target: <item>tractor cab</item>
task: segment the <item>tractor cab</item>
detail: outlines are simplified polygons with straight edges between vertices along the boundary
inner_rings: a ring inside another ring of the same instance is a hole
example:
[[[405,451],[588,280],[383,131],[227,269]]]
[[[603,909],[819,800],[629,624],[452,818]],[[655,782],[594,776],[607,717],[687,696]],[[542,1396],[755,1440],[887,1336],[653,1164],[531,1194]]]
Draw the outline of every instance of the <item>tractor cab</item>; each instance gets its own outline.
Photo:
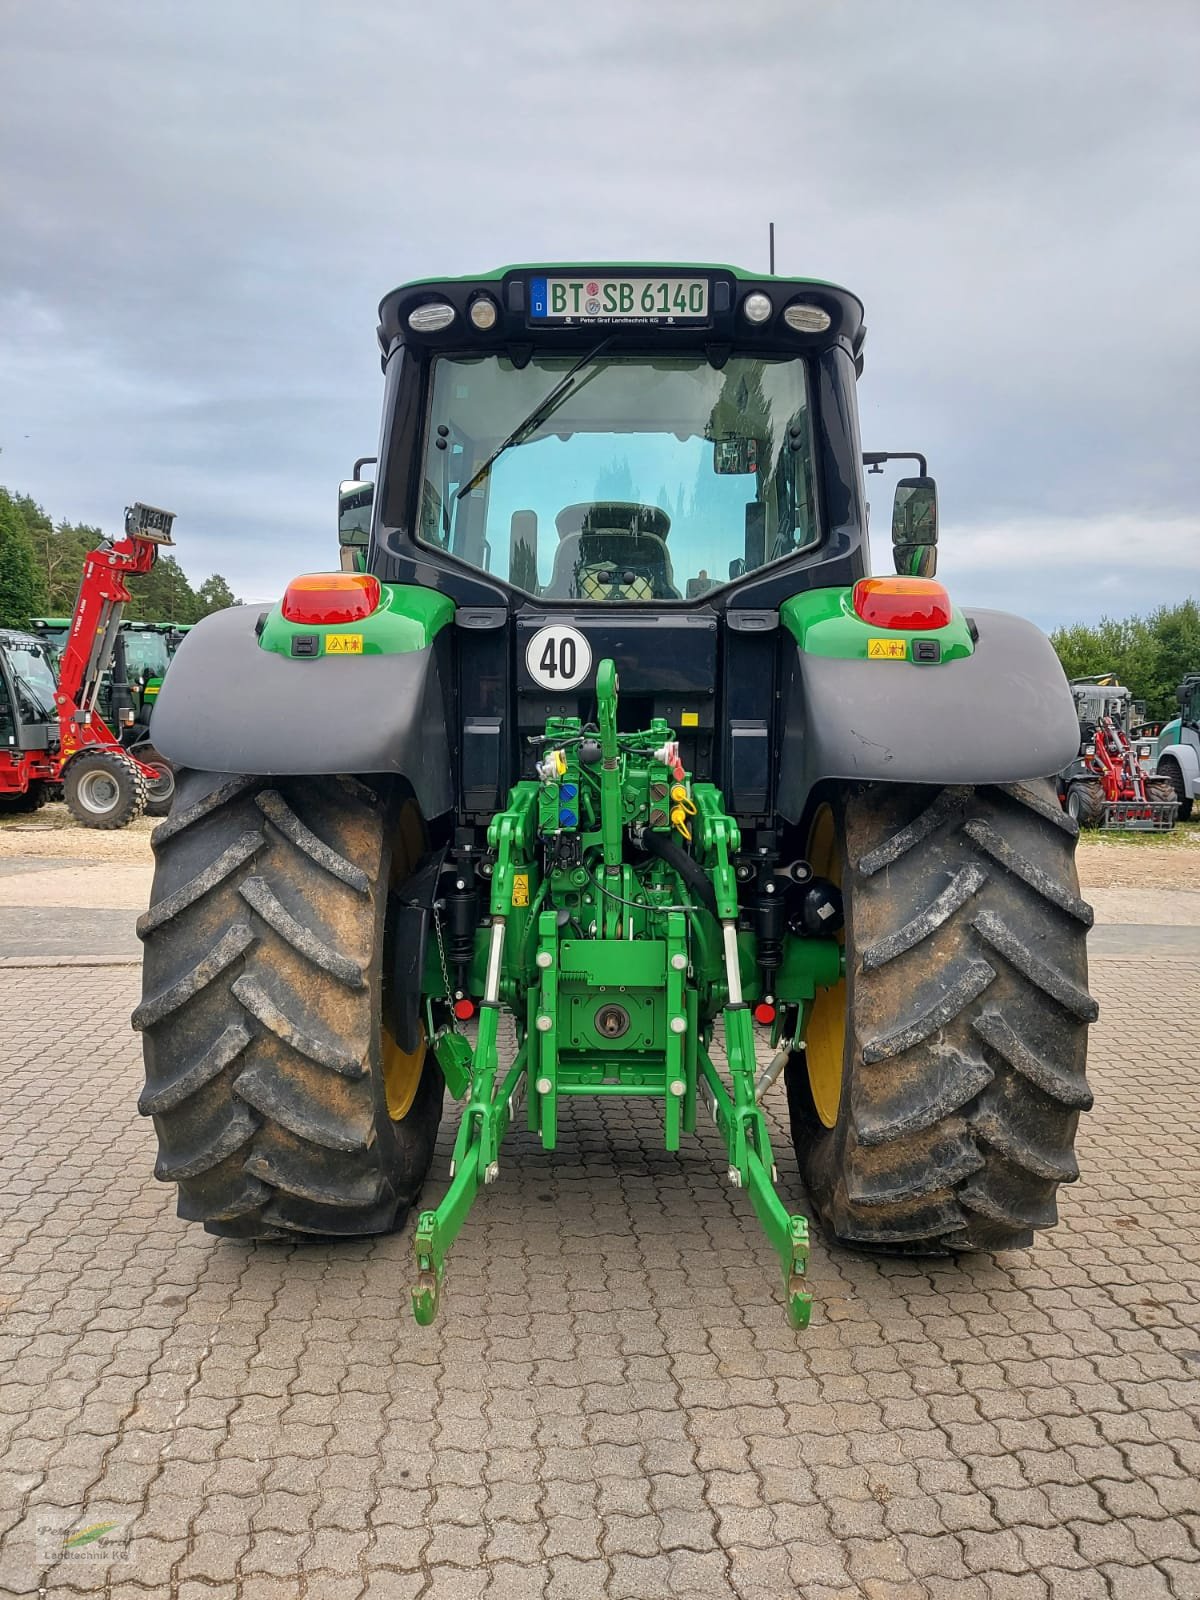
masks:
[[[1130,721],[1131,695],[1129,689],[1119,683],[1115,675],[1109,674],[1097,677],[1072,680],[1071,686],[1083,742],[1088,742],[1106,716],[1118,728],[1128,732]]]
[[[56,679],[49,651],[45,643],[30,633],[0,628],[0,761],[6,751],[13,757],[22,752],[45,751],[57,742]]]
[[[388,388],[376,483],[351,478],[338,491],[343,571],[366,570],[382,582],[435,588],[457,606],[455,679],[461,720],[460,810],[479,822],[492,814],[528,761],[529,743],[554,714],[593,715],[596,664],[610,655],[621,671],[621,709],[635,727],[660,717],[680,731],[685,763],[728,786],[739,812],[765,819],[773,808],[777,735],[768,708],[785,690],[780,606],[806,591],[851,585],[868,575],[867,518],[855,394],[865,331],[858,297],[823,280],[762,278],[727,267],[515,267],[479,277],[413,283],[394,291],[381,304],[379,336]],[[936,490],[923,474],[901,482],[893,522],[897,570],[920,589],[935,571]]]
[[[801,559],[810,566],[839,554],[847,577],[862,575],[864,512],[852,396],[864,335],[861,303],[846,291],[818,281],[751,278],[727,268],[562,268],[514,268],[484,277],[408,284],[383,301],[379,333],[390,393],[369,567],[383,577],[414,559],[433,566],[456,599],[503,603],[507,608],[727,604],[736,586]],[[362,542],[365,495],[343,484],[343,539]]]
[[[146,738],[152,709],[171,660],[170,638],[173,625],[144,622],[124,622],[115,638],[111,670],[102,681],[99,704],[106,721],[122,731],[122,742],[137,743]]]
[[[72,620],[70,616],[33,617],[30,622],[30,631],[45,644],[52,663],[56,671],[69,637]]]
[[[0,628],[0,814],[36,810],[44,801],[49,783],[57,779],[60,737],[56,697],[57,689],[55,673],[47,645],[33,634]]]

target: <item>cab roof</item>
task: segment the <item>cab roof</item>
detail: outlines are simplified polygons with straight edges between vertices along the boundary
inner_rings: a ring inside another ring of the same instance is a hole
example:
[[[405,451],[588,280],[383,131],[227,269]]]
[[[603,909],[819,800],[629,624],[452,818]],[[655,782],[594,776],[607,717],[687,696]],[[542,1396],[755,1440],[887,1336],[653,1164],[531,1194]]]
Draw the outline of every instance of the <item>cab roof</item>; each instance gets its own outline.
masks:
[[[397,343],[422,348],[470,345],[486,350],[536,339],[539,346],[568,345],[595,337],[597,328],[633,335],[656,345],[690,347],[736,342],[739,349],[767,348],[805,353],[834,344],[844,344],[860,367],[865,328],[863,303],[851,291],[823,279],[756,274],[727,264],[608,262],[528,263],[498,267],[480,274],[418,279],[403,284],[384,297],[379,308],[379,341],[385,361]],[[573,326],[532,324],[528,310],[530,280],[547,277],[608,278],[707,278],[711,286],[708,321],[680,326],[599,318],[578,318]],[[819,307],[830,315],[830,328],[819,334],[797,332],[783,324],[782,310],[796,298]],[[437,300],[449,301],[457,314],[449,327],[436,333],[416,332],[404,320],[419,306]],[[494,327],[482,332],[467,320],[468,305],[482,293],[496,300],[499,314]],[[748,296],[758,291],[769,296],[774,310],[768,321],[754,325],[737,313]]]

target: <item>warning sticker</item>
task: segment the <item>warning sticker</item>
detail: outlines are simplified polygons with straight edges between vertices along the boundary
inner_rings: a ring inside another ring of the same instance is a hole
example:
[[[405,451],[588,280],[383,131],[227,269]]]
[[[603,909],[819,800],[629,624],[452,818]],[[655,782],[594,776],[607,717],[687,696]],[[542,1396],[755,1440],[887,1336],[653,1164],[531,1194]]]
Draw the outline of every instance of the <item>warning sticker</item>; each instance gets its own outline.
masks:
[[[338,633],[325,635],[325,654],[345,653],[350,654],[363,654],[363,634]]]
[[[529,903],[529,873],[514,873],[512,883],[512,893],[511,902],[514,907],[527,907]]]
[[[903,639],[885,638],[870,638],[867,642],[867,651],[868,659],[903,660],[907,659],[907,641]]]

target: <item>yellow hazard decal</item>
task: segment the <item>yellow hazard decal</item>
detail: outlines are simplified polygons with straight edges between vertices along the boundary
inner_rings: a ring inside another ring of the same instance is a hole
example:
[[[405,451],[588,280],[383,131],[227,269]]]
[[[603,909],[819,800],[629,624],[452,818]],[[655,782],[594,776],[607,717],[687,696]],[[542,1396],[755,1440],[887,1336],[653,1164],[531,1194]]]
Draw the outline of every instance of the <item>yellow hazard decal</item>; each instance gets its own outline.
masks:
[[[511,902],[514,907],[527,907],[529,903],[529,873],[514,873],[512,883],[512,891]]]
[[[325,635],[325,654],[363,654],[363,635],[358,633],[340,633]]]
[[[686,727],[698,727],[699,723],[699,717],[698,713],[690,711],[683,711],[681,714],[681,726]]]
[[[868,659],[894,660],[905,660],[907,656],[907,641],[903,639],[883,638],[870,638],[867,642],[867,651]]]

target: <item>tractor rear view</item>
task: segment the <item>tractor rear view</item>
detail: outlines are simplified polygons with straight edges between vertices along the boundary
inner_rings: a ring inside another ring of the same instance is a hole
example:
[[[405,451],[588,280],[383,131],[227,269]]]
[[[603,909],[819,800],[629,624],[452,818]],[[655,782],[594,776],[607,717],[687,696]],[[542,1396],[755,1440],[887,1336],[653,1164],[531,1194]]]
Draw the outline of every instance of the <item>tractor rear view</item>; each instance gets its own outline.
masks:
[[[1022,1248],[1055,1222],[1057,1186],[1078,1176],[1072,1147],[1086,1086],[1088,909],[1074,874],[1075,821],[1059,805],[1052,778],[1079,744],[1071,697],[1049,642],[1031,625],[994,610],[965,615],[936,579],[937,495],[923,465],[896,490],[894,576],[870,577],[855,383],[862,366],[863,308],[849,292],[817,281],[758,278],[724,267],[528,267],[399,288],[379,312],[387,396],[377,482],[342,485],[344,571],[296,577],[276,607],[209,616],[181,646],[155,712],[155,739],[179,772],[175,806],[155,835],[156,875],[143,936],[144,1112],[155,1120],[159,1177],[178,1186],[180,1214],[234,1239],[361,1237],[400,1226],[428,1178],[447,1089],[457,1123],[447,1191],[415,1221],[412,1306],[420,1323],[437,1314],[455,1238],[504,1172],[515,1122],[551,1150],[570,1099],[639,1101],[669,1151],[710,1119],[721,1151],[719,1180],[743,1191],[777,1259],[781,1302],[796,1327],[809,1318],[808,1235],[796,1169],[774,1151],[766,1108],[785,1085],[798,1172],[830,1238],[855,1249],[938,1253]]]
[[[1119,683],[1113,674],[1070,680],[1079,726],[1079,747],[1074,759],[1059,773],[1059,792],[1066,810],[1082,827],[1124,831],[1170,831],[1175,825],[1178,808],[1176,792],[1168,778],[1150,775],[1154,741],[1143,738],[1136,747],[1129,734],[1132,708],[1130,691]]]

